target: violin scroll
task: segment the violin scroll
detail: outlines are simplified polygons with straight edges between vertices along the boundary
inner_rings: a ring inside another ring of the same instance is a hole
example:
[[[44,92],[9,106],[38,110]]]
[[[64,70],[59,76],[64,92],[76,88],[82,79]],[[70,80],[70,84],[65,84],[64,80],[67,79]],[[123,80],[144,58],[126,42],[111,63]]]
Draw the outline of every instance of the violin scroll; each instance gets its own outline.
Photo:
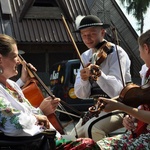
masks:
[[[101,74],[101,70],[100,70],[99,66],[92,65],[90,69],[91,76],[89,77],[92,78],[95,82],[97,79]]]
[[[96,114],[97,114],[97,117],[98,115],[105,107],[106,103],[102,100],[99,100],[98,98],[96,105],[89,107],[89,112]]]

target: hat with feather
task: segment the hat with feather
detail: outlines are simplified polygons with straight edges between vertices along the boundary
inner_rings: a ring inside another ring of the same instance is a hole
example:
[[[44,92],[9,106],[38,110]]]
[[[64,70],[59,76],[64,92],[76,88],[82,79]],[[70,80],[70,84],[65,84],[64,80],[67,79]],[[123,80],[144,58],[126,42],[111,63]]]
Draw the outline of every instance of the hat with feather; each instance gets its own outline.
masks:
[[[76,28],[77,29],[76,32],[80,31],[82,29],[89,27],[96,26],[100,26],[104,28],[105,29],[110,27],[110,25],[109,24],[105,24],[102,22],[101,21],[97,16],[91,15],[84,16],[78,15],[80,16],[77,16],[75,20]]]

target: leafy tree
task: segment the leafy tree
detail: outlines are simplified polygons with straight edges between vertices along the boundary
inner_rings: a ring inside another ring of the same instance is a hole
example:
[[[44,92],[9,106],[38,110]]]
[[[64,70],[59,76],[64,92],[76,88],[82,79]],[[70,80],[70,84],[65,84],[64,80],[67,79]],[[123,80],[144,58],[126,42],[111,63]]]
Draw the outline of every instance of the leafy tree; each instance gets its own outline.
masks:
[[[150,4],[150,0],[120,0],[123,5],[125,4],[126,6],[127,4],[126,9],[129,15],[129,13],[132,13],[136,20],[137,20],[139,28],[138,27],[138,31],[140,31],[140,33],[143,33],[144,21],[144,16],[146,13]]]

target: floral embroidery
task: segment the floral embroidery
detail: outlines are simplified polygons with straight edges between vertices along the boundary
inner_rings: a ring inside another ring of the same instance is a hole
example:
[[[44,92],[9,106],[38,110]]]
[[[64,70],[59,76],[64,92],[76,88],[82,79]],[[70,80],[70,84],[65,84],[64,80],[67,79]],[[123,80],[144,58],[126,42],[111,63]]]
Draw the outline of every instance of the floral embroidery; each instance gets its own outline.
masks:
[[[1,120],[0,125],[1,127],[5,128],[5,123],[6,125],[7,121],[11,121],[9,122],[14,125],[16,129],[23,129],[21,125],[19,123],[19,117],[16,115],[20,113],[20,111],[13,108],[5,103],[3,98],[1,96],[0,101],[0,110],[1,108],[0,115]],[[19,94],[17,92],[7,89],[8,92],[16,98],[20,97],[19,98],[19,102],[23,102],[23,100]]]
[[[105,138],[97,142],[97,143],[100,147],[103,150],[113,150],[111,149],[116,150],[146,150],[150,149],[150,132],[146,134],[142,134],[137,138],[133,138],[129,140],[128,138],[131,133],[129,132],[127,132],[127,133],[123,135],[119,135],[112,137]]]
[[[0,117],[2,118],[1,120],[0,127],[1,125],[4,129],[4,126],[7,120],[5,117]]]
[[[24,100],[18,93],[18,92],[14,90],[11,90],[8,88],[5,89],[13,96],[20,102],[23,102]]]
[[[146,150],[150,149],[150,130],[144,130],[146,129],[148,125],[146,123],[145,125],[140,132],[140,135],[136,138],[128,138],[131,136],[131,132],[129,130],[126,134],[122,135],[119,135],[112,137],[105,138],[97,142],[97,143],[101,148],[103,150],[113,150],[111,149],[116,150]],[[149,111],[150,111],[150,106],[146,105],[142,105],[138,108],[141,109],[143,109]],[[139,122],[138,125],[140,122],[139,120]]]
[[[20,119],[18,117],[14,116],[12,118],[11,116],[10,122],[15,125],[15,128],[18,129],[23,129],[21,125],[20,125],[18,121]]]

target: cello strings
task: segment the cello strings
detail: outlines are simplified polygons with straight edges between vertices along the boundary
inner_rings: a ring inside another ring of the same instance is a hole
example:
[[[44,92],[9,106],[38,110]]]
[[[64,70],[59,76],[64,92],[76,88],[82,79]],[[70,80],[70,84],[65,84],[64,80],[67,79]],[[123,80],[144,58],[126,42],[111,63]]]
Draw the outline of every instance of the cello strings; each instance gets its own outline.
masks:
[[[74,120],[71,116],[72,116],[76,117],[80,119],[80,117],[66,111],[64,107],[63,106],[62,104],[57,105],[62,108],[61,109],[65,110],[65,111],[62,111],[58,109],[55,110],[57,111],[61,111],[59,112],[66,113],[68,115],[71,120],[72,124],[73,122],[73,128],[74,126],[76,137],[75,135],[76,139],[78,138],[78,134],[76,128]],[[69,124],[68,123],[68,125],[69,125]]]

